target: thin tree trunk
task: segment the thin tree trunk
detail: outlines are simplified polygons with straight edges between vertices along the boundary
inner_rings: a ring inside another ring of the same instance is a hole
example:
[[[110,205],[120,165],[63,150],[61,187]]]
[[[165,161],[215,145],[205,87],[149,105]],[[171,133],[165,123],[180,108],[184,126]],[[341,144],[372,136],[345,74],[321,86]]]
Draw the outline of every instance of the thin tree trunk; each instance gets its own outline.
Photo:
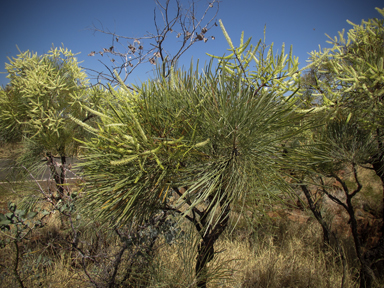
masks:
[[[329,226],[325,221],[320,211],[314,202],[308,189],[306,185],[300,185],[301,188],[307,200],[310,209],[317,220],[321,226],[323,230],[323,236],[324,244],[330,245],[330,239],[329,234],[330,236]]]
[[[349,193],[349,190],[345,182],[339,177],[335,174],[332,175],[342,186],[346,199],[346,203],[342,203],[340,200],[324,190],[323,190],[329,198],[338,204],[344,207],[348,214],[350,218],[349,222],[351,229],[355,247],[355,250],[361,266],[360,275],[360,288],[369,288],[372,286],[372,282],[376,279],[374,274],[369,264],[365,259],[362,252],[360,240],[357,229],[357,222],[354,209],[352,202],[352,198],[361,190],[362,186],[357,176],[356,164],[352,163],[354,177],[357,185],[357,188],[351,193]]]
[[[19,262],[20,258],[20,254],[19,249],[18,242],[15,238],[14,243],[16,251],[16,257],[14,267],[14,273],[17,280],[21,288],[24,288],[24,286],[18,271]]]
[[[378,151],[377,155],[374,156],[372,161],[371,162],[371,163],[376,174],[381,180],[382,184],[382,190],[383,194],[382,201],[383,199],[382,206],[382,210],[383,224],[381,228],[381,237],[383,241],[384,239],[384,149],[382,141],[380,140],[381,136],[381,132],[378,128],[376,131],[377,141],[377,145]]]
[[[301,188],[307,200],[310,209],[317,220],[321,226],[323,230],[323,235],[324,245],[326,248],[326,245],[330,245],[330,235],[332,235],[336,245],[338,253],[340,256],[342,264],[343,270],[343,274],[342,279],[341,288],[343,288],[345,284],[345,279],[347,271],[347,265],[345,257],[344,252],[340,244],[336,234],[330,231],[329,225],[326,223],[321,213],[316,204],[313,200],[309,191],[306,185],[300,185]],[[302,184],[302,182],[298,183]]]
[[[376,174],[380,179],[381,181],[383,192],[383,198],[382,196],[383,201],[382,206],[382,210],[383,224],[381,228],[382,236],[380,237],[384,238],[384,156],[382,152],[381,154],[376,156],[375,158],[371,163]]]
[[[61,169],[60,174],[57,172],[55,164],[53,155],[51,153],[47,153],[48,163],[48,165],[50,169],[52,178],[54,179],[59,195],[59,199],[61,199],[64,195],[64,188],[63,184],[65,183],[65,170],[66,158],[63,154],[60,158],[61,158]]]
[[[371,268],[372,263],[383,262],[384,254],[384,153],[383,144],[380,140],[381,133],[378,128],[376,132],[378,140],[378,150],[379,150],[378,154],[374,156],[371,162],[373,168],[376,174],[381,180],[383,197],[382,198],[382,217],[381,236],[377,245],[369,250],[364,254],[364,258]],[[384,272],[379,270],[378,277],[384,277]]]
[[[208,280],[207,277],[207,264],[213,259],[214,255],[214,245],[220,236],[224,231],[228,225],[230,209],[230,204],[223,200],[221,204],[221,208],[224,209],[216,225],[212,227],[207,228],[207,233],[203,236],[198,248],[198,252],[196,265],[195,269],[196,275],[199,279],[197,285],[198,288],[206,288]],[[203,216],[203,221],[201,222],[205,222]]]
[[[350,217],[350,224],[355,245],[355,248],[357,256],[361,264],[360,281],[360,288],[368,288],[372,286],[372,282],[375,277],[372,270],[370,269],[369,264],[364,258],[362,253],[360,240],[359,237],[357,229],[357,222],[355,216],[353,207],[351,201],[351,197],[347,197],[347,205],[348,209],[347,211]]]

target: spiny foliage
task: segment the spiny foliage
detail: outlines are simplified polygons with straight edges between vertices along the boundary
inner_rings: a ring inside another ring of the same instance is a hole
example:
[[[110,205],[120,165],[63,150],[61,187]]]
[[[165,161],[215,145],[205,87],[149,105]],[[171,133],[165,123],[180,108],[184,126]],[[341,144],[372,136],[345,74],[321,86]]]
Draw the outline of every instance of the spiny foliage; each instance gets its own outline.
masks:
[[[53,153],[62,149],[70,143],[73,143],[72,137],[75,125],[68,117],[69,113],[82,117],[86,117],[79,105],[72,105],[75,98],[83,97],[87,83],[86,75],[78,65],[75,55],[69,49],[59,48],[53,48],[41,57],[28,51],[20,53],[16,58],[10,59],[6,66],[10,82],[6,89],[0,91],[0,129],[5,136],[15,133],[26,136],[41,144]]]
[[[317,82],[318,97],[322,98],[323,106],[333,113],[333,115],[342,114],[351,116],[356,115],[361,123],[366,127],[375,128],[382,128],[383,124],[383,103],[382,99],[384,94],[384,68],[383,64],[384,50],[384,19],[373,18],[367,21],[363,20],[360,25],[351,22],[347,20],[347,22],[353,26],[347,33],[347,38],[344,37],[344,30],[340,32],[338,37],[330,38],[329,44],[333,44],[333,48],[320,51],[315,51],[311,52],[312,65],[317,66],[320,74],[327,74],[332,75],[333,80],[319,78]],[[383,17],[384,15],[384,9],[375,8]]]
[[[242,36],[239,48],[234,48],[227,34],[232,53],[229,57],[220,58],[220,64],[216,69],[210,64],[200,74],[198,68],[187,71],[171,71],[169,78],[160,77],[155,80],[146,82],[137,88],[137,94],[127,90],[126,95],[113,98],[108,102],[108,107],[98,107],[100,123],[98,128],[83,127],[94,135],[92,140],[82,142],[87,151],[82,164],[87,181],[84,200],[85,211],[102,219],[119,223],[134,219],[142,221],[159,209],[178,210],[187,215],[199,204],[212,208],[208,223],[215,225],[213,216],[222,213],[229,204],[251,193],[267,194],[275,192],[274,184],[281,184],[278,167],[285,161],[280,144],[299,131],[295,126],[297,119],[286,96],[287,92],[296,90],[297,61],[285,55],[274,57],[271,48],[266,56],[259,52],[260,45],[247,51],[250,41],[244,42]],[[187,187],[186,192],[174,203],[171,193],[173,187]],[[250,60],[256,63],[255,71],[249,71]]]
[[[232,41],[227,33],[221,20],[219,20],[220,25],[224,33],[224,35],[230,47],[228,50],[231,54],[223,57],[211,55],[208,55],[219,60],[219,68],[228,72],[227,77],[242,77],[241,80],[254,88],[256,93],[262,88],[269,91],[273,91],[281,95],[290,92],[297,84],[300,73],[298,58],[292,55],[292,46],[287,54],[285,54],[285,45],[283,44],[280,54],[275,55],[273,42],[269,47],[265,44],[265,36],[263,42],[260,38],[256,46],[251,45],[251,37],[244,44],[244,32],[242,33],[239,47],[235,48]]]

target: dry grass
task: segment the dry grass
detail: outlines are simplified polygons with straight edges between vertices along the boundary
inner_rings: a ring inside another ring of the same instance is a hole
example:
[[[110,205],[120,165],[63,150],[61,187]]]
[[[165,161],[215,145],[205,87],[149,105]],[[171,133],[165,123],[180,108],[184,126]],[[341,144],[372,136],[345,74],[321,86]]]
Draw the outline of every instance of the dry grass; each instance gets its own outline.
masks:
[[[342,270],[340,260],[330,251],[322,251],[321,232],[316,223],[298,224],[282,220],[278,226],[260,226],[260,235],[253,235],[251,240],[243,237],[234,237],[236,231],[231,235],[223,235],[215,247],[216,257],[209,266],[210,279],[209,287],[341,287]],[[80,265],[76,265],[76,254],[65,249],[62,243],[58,239],[63,236],[64,230],[58,214],[49,219],[46,227],[38,232],[38,242],[24,242],[24,255],[20,269],[26,287],[92,287]],[[176,244],[168,245],[161,237],[156,245],[156,253],[145,273],[149,280],[145,287],[194,287],[195,280],[194,275],[197,242],[192,231],[186,231],[186,236],[179,239]],[[2,287],[18,287],[15,278],[10,269],[1,268]],[[9,267],[14,262],[14,252],[12,246],[7,246],[0,250],[0,261]],[[88,262],[88,271],[94,275],[103,275],[103,267]],[[110,256],[116,253],[116,239],[110,238],[111,245],[106,245],[103,251]],[[352,269],[348,270],[345,287],[356,287],[353,277]],[[122,264],[122,271],[128,266]],[[87,239],[93,235],[86,235]]]
[[[194,268],[196,253],[194,247],[194,243],[185,239],[186,245],[180,242],[178,244],[172,245],[165,244],[164,241],[160,241],[159,253],[155,257],[151,267],[152,271],[152,276],[151,287],[187,287],[195,283]]]
[[[15,159],[22,153],[23,149],[23,144],[21,143],[6,143],[0,142],[0,159]]]
[[[270,220],[266,217],[257,217],[252,213],[244,213],[255,217],[237,217],[238,214],[234,212],[231,217],[236,227],[229,227],[226,234],[221,236],[215,246],[216,256],[209,266],[209,287],[247,288],[254,287],[270,288],[279,287],[340,287],[343,274],[342,264],[337,254],[329,247],[325,250],[322,241],[322,233],[318,224],[313,220],[303,223],[294,222],[283,218]],[[45,227],[34,232],[30,239],[19,243],[23,253],[19,269],[26,287],[93,287],[80,264],[79,254],[70,250],[63,239],[68,239],[70,231],[60,218],[59,213],[49,218]],[[163,287],[194,287],[196,281],[194,274],[197,243],[196,233],[189,224],[182,225],[186,235],[172,245],[166,244],[163,238],[159,238],[155,246],[153,258],[140,270],[137,283],[145,279],[145,287],[158,288]],[[99,258],[99,263],[87,262],[87,269],[91,276],[99,280],[106,279],[110,273],[111,262],[116,254],[121,243],[115,235],[103,227],[95,228],[94,224],[89,224],[85,219],[79,230],[83,244],[82,249],[89,249],[99,240],[98,255],[105,255],[104,259]],[[11,268],[15,259],[14,246],[8,245],[0,250],[0,287],[18,287]],[[344,287],[358,287],[356,258],[352,253],[347,252],[353,250],[352,243],[347,241],[344,248],[347,255],[348,264]],[[21,185],[18,189],[9,190],[1,195],[2,207],[9,200],[22,199],[30,189]],[[369,197],[370,188],[377,194],[376,182],[371,180],[375,175],[364,170],[359,172],[365,188],[361,197]],[[117,278],[120,279],[131,262],[132,251],[126,251]],[[4,239],[4,235],[0,234],[0,239]],[[133,285],[129,287],[144,287]]]
[[[282,219],[272,222],[267,219],[248,225],[242,217],[232,234],[222,235],[215,246],[216,256],[209,266],[209,287],[271,287],[341,287],[342,267],[338,258],[331,250],[323,250],[320,227],[314,222],[301,224]],[[19,270],[26,287],[92,287],[80,264],[79,254],[71,251],[64,240],[71,233],[57,212],[48,219],[45,227],[34,232],[29,239],[20,243],[23,253]],[[135,287],[151,287],[155,288],[166,287],[195,287],[196,280],[194,274],[197,242],[196,233],[190,225],[183,224],[185,235],[172,245],[167,245],[162,237],[158,239],[153,257],[147,266],[141,268],[137,283],[145,278],[145,286],[131,286]],[[98,254],[105,255],[105,259],[99,259],[97,263],[87,262],[87,271],[97,280],[107,279],[110,272],[111,262],[118,251],[119,238],[110,236],[106,230],[85,222],[79,229],[83,241],[94,245],[96,231],[104,233],[100,242]],[[15,259],[14,246],[8,245],[0,251],[0,261],[3,265],[0,270],[0,279],[3,279],[1,287],[17,287],[17,283],[11,269]],[[127,251],[117,277],[121,279],[130,262],[131,251]],[[353,277],[354,273],[353,268],[349,268],[346,277],[345,287],[356,287]],[[81,248],[86,250],[90,247],[85,244]],[[4,234],[0,238],[4,239]]]
[[[264,232],[254,239],[247,239],[239,240],[231,235],[227,235],[221,238],[215,246],[216,256],[209,266],[210,280],[208,287],[316,287],[341,287],[343,271],[340,259],[330,248],[324,250],[321,239],[321,229],[316,223],[300,224],[282,220],[276,228],[259,227]],[[163,244],[153,263],[152,272],[152,283],[150,287],[194,287],[193,271],[196,257],[194,244],[181,242],[177,245],[170,246]],[[345,276],[345,287],[358,287],[355,277],[356,271],[352,268],[348,268],[348,272]]]
[[[261,241],[252,245],[247,241],[239,241],[226,237],[218,241],[215,248],[218,253],[215,260],[210,265],[211,280],[208,287],[341,287],[342,270],[340,261],[330,252],[323,252],[318,237],[319,229],[308,226],[305,231],[299,230],[305,234],[287,236],[283,239],[276,238],[272,235],[263,237]],[[80,266],[74,264],[74,255],[64,249],[60,252],[60,243],[57,243],[50,248],[47,242],[48,238],[42,244],[44,236],[40,238],[41,243],[35,247],[36,251],[26,251],[20,270],[27,287],[92,287]],[[148,269],[150,273],[150,287],[192,287],[195,282],[193,274],[196,255],[194,247],[191,243],[180,242],[176,245],[159,244],[161,248]],[[8,246],[0,251],[0,263],[7,263],[8,268],[14,261],[14,252],[12,246]],[[6,271],[3,266],[1,275],[3,280],[4,287],[17,287],[12,271]],[[53,235],[58,232],[60,225],[57,219],[52,221],[51,228],[41,233],[54,239]],[[346,276],[346,287],[356,287],[351,269]],[[95,273],[103,273],[97,270],[101,268],[89,263],[88,270]],[[111,256],[116,252],[112,245],[106,253]],[[39,260],[39,252],[44,246],[46,250]],[[27,250],[32,248],[32,243],[24,243]]]
[[[233,271],[230,284],[237,283],[235,286],[228,285],[228,287],[303,287],[341,287],[342,269],[339,259],[330,250],[324,250],[321,240],[321,230],[316,223],[302,224],[294,223],[283,220],[275,229],[261,228],[267,230],[259,237],[255,237],[258,242],[250,241],[240,241],[227,238],[219,242],[217,249],[225,249],[223,253],[219,254],[220,261],[228,264],[228,268]],[[352,279],[351,268],[346,276],[346,282],[344,287],[356,287],[356,283]]]

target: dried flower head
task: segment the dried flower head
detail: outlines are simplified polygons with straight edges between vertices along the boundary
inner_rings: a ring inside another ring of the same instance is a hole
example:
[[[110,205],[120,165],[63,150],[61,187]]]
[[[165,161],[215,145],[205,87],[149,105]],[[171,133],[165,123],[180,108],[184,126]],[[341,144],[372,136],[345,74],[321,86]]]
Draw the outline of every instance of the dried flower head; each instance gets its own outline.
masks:
[[[156,62],[154,58],[150,58],[149,61],[151,64],[155,65],[156,63]]]

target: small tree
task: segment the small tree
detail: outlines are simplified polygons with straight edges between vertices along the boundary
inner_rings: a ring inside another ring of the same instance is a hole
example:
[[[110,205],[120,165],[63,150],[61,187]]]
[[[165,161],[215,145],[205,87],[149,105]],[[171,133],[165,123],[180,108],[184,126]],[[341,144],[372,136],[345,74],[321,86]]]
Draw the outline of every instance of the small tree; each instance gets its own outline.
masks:
[[[356,203],[353,202],[354,197],[360,192],[363,186],[360,181],[357,168],[364,165],[369,158],[376,149],[376,139],[369,132],[361,129],[357,123],[351,120],[347,121],[344,117],[344,119],[335,119],[331,121],[325,126],[321,128],[321,131],[314,141],[315,147],[311,152],[313,161],[311,165],[313,172],[317,174],[319,179],[321,190],[328,198],[345,209],[349,217],[348,223],[350,226],[354,243],[356,254],[361,265],[361,287],[370,287],[372,282],[376,278],[370,266],[372,264],[364,256],[360,238],[358,234],[357,220],[355,215]],[[347,186],[346,181],[341,178],[338,173],[343,167],[351,167],[354,181],[356,185],[353,189]],[[335,194],[325,185],[324,176],[333,178],[340,184],[344,195],[342,196]]]
[[[314,66],[318,68],[318,75],[331,75],[326,79],[313,76],[318,80],[312,87],[316,92],[315,96],[322,99],[321,104],[332,118],[338,115],[353,116],[362,128],[370,131],[375,136],[377,143],[377,151],[371,155],[369,162],[373,167],[376,173],[381,179],[384,186],[384,163],[383,136],[384,114],[382,110],[384,89],[383,73],[384,41],[384,19],[375,18],[364,21],[359,25],[346,21],[354,27],[348,31],[346,39],[343,31],[339,33],[339,37],[331,38],[329,42],[334,45],[331,49],[322,51],[315,51],[310,54]],[[383,17],[384,9],[375,8]]]
[[[88,89],[86,75],[78,65],[75,55],[69,49],[59,48],[52,48],[46,55],[39,56],[28,51],[20,53],[16,58],[10,59],[6,66],[10,83],[6,88],[0,91],[0,129],[4,135],[3,140],[14,140],[13,134],[23,136],[26,143],[26,151],[19,159],[25,166],[25,161],[29,164],[41,164],[41,157],[45,157],[53,178],[57,186],[60,196],[64,191],[65,175],[67,167],[66,158],[77,153],[78,143],[73,141],[73,137],[82,138],[85,133],[76,128],[76,124],[68,118],[68,114],[75,115],[84,121],[89,120],[92,116],[88,111],[83,109],[78,102],[88,102],[93,96],[92,102],[97,103],[97,99],[100,95],[96,88],[92,90]],[[60,157],[59,166],[54,159],[55,155]]]
[[[313,70],[308,75],[304,82],[309,89],[306,90],[312,101],[312,114],[325,124],[327,133],[331,130],[341,133],[337,139],[325,139],[324,142],[337,143],[331,147],[327,147],[332,151],[345,151],[337,156],[328,151],[335,158],[326,160],[331,166],[326,175],[334,177],[342,184],[347,203],[343,203],[338,199],[333,200],[345,208],[351,218],[350,222],[355,244],[356,252],[361,264],[361,287],[369,287],[374,277],[370,268],[371,264],[383,257],[384,233],[384,225],[382,229],[382,235],[378,246],[368,253],[374,256],[362,255],[361,249],[355,225],[353,204],[351,200],[361,189],[355,169],[357,165],[365,167],[369,163],[384,184],[384,158],[383,133],[384,115],[382,110],[384,89],[383,74],[384,40],[384,19],[373,18],[358,25],[348,21],[353,27],[348,31],[346,39],[343,31],[339,33],[339,37],[331,38],[332,48],[321,51],[315,51],[311,53],[311,57]],[[354,178],[359,187],[351,193],[341,179],[337,177],[337,171],[336,162],[352,165],[354,173]],[[317,141],[325,137],[322,130],[317,130],[312,136],[317,145],[322,143]],[[384,17],[384,9],[376,8],[379,13]],[[332,198],[332,195],[323,189],[324,193]],[[367,144],[369,142],[369,149],[365,149]]]
[[[298,59],[284,54],[284,46],[280,55],[274,56],[272,44],[265,56],[266,46],[260,41],[257,46],[250,46],[250,39],[244,43],[242,34],[239,48],[235,48],[220,21],[224,35],[229,43],[231,55],[219,58],[218,68],[208,65],[201,74],[191,66],[188,72],[171,70],[167,79],[160,70],[158,79],[144,83],[133,92],[120,80],[121,86],[126,89],[126,96],[114,94],[115,100],[110,102],[108,107],[97,107],[101,122],[97,130],[73,117],[75,121],[94,135],[93,140],[82,142],[86,150],[83,168],[87,180],[84,198],[84,211],[99,219],[109,220],[118,225],[127,221],[144,222],[159,210],[169,211],[182,216],[193,224],[200,237],[195,269],[198,287],[207,287],[207,265],[214,257],[214,244],[227,227],[231,208],[255,194],[259,196],[274,194],[287,187],[280,174],[280,168],[286,164],[281,143],[301,131],[296,126],[298,118],[289,103],[287,94],[296,91],[298,78]],[[250,67],[253,60],[256,68]]]

